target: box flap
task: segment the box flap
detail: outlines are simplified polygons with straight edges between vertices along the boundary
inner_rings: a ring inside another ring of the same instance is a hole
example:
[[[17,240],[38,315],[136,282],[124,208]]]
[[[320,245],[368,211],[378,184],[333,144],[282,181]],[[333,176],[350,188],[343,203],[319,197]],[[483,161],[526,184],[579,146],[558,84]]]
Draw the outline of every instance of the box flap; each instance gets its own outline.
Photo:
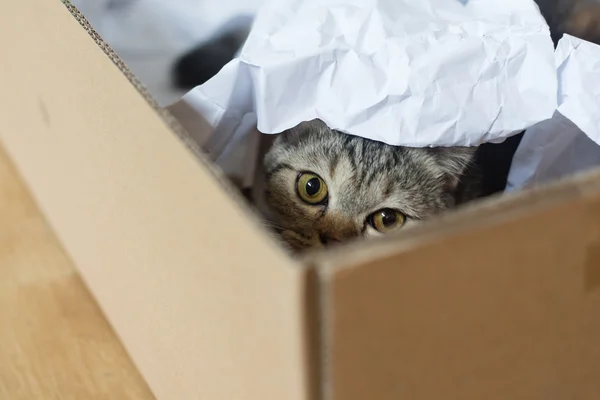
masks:
[[[305,299],[307,270],[296,265],[270,241],[259,226],[225,189],[229,185],[196,158],[172,132],[167,114],[159,115],[141,86],[70,4],[41,0],[25,0],[5,3],[0,18],[0,45],[4,49],[0,82],[0,138],[54,229],[158,399],[304,399],[308,398]]]
[[[559,398],[596,399],[600,390],[600,253],[600,174],[596,173],[532,193],[524,193],[450,215],[422,230],[407,231],[403,242],[394,238],[363,248],[343,249],[322,261],[322,297],[324,310],[325,386],[326,400],[399,399],[538,399]]]

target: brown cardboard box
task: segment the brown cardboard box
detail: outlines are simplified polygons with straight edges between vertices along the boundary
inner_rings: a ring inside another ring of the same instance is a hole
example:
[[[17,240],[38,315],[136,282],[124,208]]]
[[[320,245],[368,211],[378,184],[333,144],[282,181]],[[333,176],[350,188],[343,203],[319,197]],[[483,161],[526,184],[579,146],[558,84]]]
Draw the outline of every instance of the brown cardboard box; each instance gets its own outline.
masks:
[[[184,131],[152,101],[133,76],[71,6],[48,0],[22,0],[3,4],[0,16],[0,140],[148,384],[158,399],[338,400],[439,399],[597,399],[600,389],[600,172],[577,177],[544,189],[504,197],[448,215],[438,221],[386,240],[352,246],[295,262],[276,246],[238,195],[194,147]]]

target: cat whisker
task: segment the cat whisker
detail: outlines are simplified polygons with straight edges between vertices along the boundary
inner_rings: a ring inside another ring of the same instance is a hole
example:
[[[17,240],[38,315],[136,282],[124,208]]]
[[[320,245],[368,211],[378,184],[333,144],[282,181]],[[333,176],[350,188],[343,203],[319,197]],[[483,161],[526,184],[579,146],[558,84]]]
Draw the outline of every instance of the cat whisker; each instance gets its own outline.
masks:
[[[266,227],[274,230],[278,232],[280,232],[286,230],[286,228],[278,224],[271,221],[265,220],[264,219],[263,223]]]

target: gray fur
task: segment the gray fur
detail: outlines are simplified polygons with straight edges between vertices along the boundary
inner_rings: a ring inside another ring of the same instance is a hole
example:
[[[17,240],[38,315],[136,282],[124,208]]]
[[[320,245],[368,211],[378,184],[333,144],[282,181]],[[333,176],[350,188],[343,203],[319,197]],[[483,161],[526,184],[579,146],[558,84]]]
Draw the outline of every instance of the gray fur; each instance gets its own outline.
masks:
[[[316,120],[301,125],[279,135],[265,158],[265,198],[270,217],[281,230],[283,238],[295,249],[322,246],[319,238],[324,232],[342,241],[359,236],[374,236],[379,234],[365,222],[370,214],[384,208],[397,209],[408,217],[408,224],[430,217],[473,197],[472,193],[466,196],[465,185],[461,180],[473,160],[475,148],[409,148],[392,146],[331,130],[322,121]],[[313,206],[303,203],[298,197],[296,191],[296,179],[301,172],[311,172],[320,176],[328,186],[330,197],[326,205]]]

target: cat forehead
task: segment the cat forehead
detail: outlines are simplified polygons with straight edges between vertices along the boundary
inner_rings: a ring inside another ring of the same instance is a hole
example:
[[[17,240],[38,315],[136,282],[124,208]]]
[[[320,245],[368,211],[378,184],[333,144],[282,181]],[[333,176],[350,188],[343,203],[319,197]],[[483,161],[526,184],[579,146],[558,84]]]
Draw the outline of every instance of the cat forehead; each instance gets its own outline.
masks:
[[[341,179],[349,179],[351,174],[355,180],[363,184],[380,184],[383,177],[403,181],[424,179],[438,173],[438,168],[433,157],[420,149],[411,149],[387,145],[382,143],[368,140],[325,129],[318,131],[307,129],[292,132],[292,139],[288,139],[284,136],[275,143],[271,158],[266,164],[276,164],[287,163],[301,169],[327,174],[333,177],[335,172]]]
[[[355,163],[348,152],[341,152],[328,156],[321,150],[307,154],[303,148],[292,152],[291,157],[285,160],[293,171],[315,173],[323,179],[328,188],[330,196],[330,207],[341,212],[352,214],[362,214],[366,212],[371,212],[378,207],[407,205],[414,196],[411,192],[415,185],[408,184],[408,179],[402,180],[388,170],[383,164],[371,163],[365,166]]]

